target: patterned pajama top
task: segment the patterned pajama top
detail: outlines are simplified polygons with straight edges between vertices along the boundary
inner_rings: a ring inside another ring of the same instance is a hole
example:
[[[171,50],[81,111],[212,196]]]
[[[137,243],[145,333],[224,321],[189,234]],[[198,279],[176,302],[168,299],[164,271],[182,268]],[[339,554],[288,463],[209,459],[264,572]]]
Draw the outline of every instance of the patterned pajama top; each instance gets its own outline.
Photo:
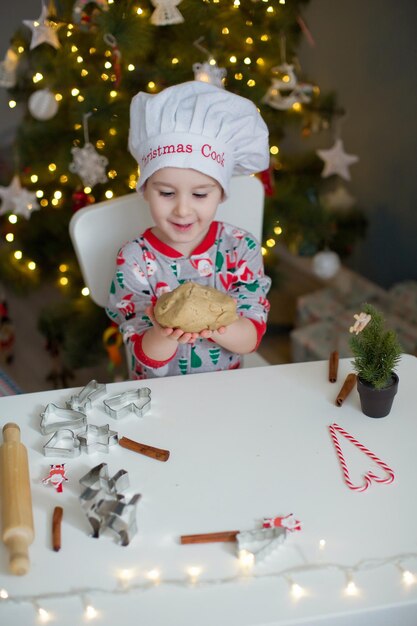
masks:
[[[153,361],[142,350],[143,333],[153,325],[145,311],[148,306],[155,303],[162,293],[173,290],[185,281],[192,281],[205,286],[212,286],[236,299],[238,315],[246,317],[254,324],[258,336],[257,347],[265,331],[269,304],[266,298],[272,280],[264,274],[262,255],[259,243],[249,233],[226,223],[213,221],[205,238],[188,258],[161,241],[148,229],[139,238],[125,244],[118,253],[116,271],[111,284],[107,314],[119,327],[131,356],[130,373],[132,378],[141,379],[173,375],[234,369],[240,367],[240,356],[221,347],[211,340],[198,338],[194,344],[179,344],[176,353],[168,361]]]

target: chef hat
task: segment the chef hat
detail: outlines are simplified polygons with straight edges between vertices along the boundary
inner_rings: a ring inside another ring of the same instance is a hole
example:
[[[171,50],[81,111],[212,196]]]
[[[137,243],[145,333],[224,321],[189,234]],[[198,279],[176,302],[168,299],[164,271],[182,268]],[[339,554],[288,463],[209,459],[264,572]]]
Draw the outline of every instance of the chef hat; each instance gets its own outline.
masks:
[[[268,130],[255,105],[247,99],[207,83],[191,81],[170,87],[155,95],[140,92],[133,98],[130,109],[129,149],[139,164],[140,174],[138,189],[142,188],[147,179],[158,170],[166,167],[189,168],[199,171],[217,180],[227,196],[231,176],[251,174],[267,169],[269,163]]]

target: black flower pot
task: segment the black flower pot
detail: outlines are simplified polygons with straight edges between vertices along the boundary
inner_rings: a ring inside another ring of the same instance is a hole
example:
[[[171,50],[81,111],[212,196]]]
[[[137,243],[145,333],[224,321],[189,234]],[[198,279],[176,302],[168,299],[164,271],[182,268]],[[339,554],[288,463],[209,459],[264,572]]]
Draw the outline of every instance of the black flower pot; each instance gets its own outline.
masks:
[[[370,417],[377,418],[385,417],[390,413],[395,395],[397,392],[399,382],[399,378],[396,373],[392,373],[392,380],[391,384],[384,388],[380,389],[376,389],[369,383],[365,381],[358,376],[357,383],[357,388],[359,393],[362,411],[366,415]]]

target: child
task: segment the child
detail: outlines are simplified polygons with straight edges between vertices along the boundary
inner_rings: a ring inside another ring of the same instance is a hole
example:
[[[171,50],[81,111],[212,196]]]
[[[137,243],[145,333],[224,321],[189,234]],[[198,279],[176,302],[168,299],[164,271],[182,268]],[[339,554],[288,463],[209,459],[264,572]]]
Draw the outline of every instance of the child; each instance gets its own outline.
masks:
[[[170,87],[156,95],[140,93],[132,99],[129,148],[141,168],[138,186],[148,203],[155,226],[122,247],[118,254],[116,273],[112,283],[107,312],[118,325],[132,357],[131,376],[137,379],[239,368],[241,355],[256,350],[265,331],[269,304],[266,298],[271,280],[264,275],[260,246],[251,235],[231,225],[213,220],[218,206],[227,196],[230,178],[234,174],[251,174],[267,168],[269,160],[267,128],[254,104],[246,99],[208,84],[195,81]],[[185,281],[191,281],[214,287],[233,297],[237,303],[238,320],[215,331],[204,330],[199,333],[185,332],[179,328],[161,328],[153,317],[153,306],[162,293],[173,290]],[[242,211],[251,211],[251,206],[242,206]]]

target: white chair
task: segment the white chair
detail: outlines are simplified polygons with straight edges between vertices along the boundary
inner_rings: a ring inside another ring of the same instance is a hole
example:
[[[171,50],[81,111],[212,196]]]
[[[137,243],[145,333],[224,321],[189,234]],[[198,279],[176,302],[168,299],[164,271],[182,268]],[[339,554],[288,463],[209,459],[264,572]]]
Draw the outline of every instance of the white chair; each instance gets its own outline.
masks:
[[[101,307],[106,307],[110,285],[114,274],[117,252],[124,243],[133,239],[153,224],[147,205],[141,194],[135,192],[83,208],[76,212],[71,219],[69,227],[70,235],[85,283],[89,290],[92,300]],[[250,232],[260,241],[262,234],[264,191],[261,182],[253,176],[232,178],[229,199],[220,205],[217,214],[217,219],[236,225]],[[252,353],[244,357],[245,367],[268,365],[267,361],[257,353]]]

